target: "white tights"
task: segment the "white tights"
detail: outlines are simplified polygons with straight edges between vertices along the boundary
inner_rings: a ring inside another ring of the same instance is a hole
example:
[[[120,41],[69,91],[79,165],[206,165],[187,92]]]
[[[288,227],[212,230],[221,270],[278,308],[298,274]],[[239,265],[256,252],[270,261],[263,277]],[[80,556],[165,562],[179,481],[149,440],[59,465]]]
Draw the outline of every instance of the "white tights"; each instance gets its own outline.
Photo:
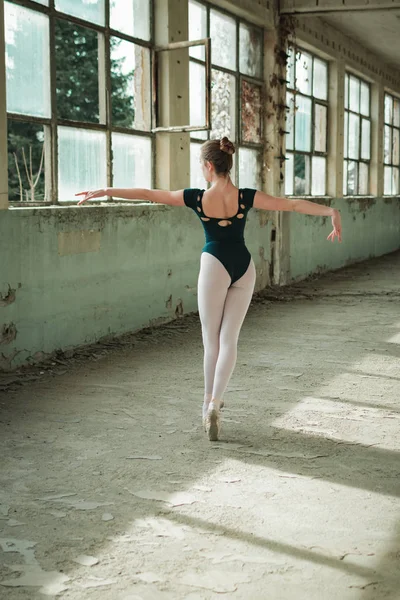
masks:
[[[198,283],[198,304],[203,336],[204,354],[205,404],[212,399],[221,401],[235,367],[237,356],[237,344],[241,327],[248,309],[254,289],[256,276],[255,267],[252,259],[245,274],[231,286],[231,277],[219,260],[211,254],[204,252],[201,258],[201,265]]]

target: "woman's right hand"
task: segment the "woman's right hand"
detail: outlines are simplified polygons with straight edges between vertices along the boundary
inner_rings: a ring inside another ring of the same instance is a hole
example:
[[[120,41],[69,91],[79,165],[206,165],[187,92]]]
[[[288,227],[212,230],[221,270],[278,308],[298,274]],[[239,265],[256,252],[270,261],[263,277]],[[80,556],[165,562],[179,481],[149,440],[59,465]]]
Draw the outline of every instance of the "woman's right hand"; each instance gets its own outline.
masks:
[[[337,237],[339,242],[343,241],[342,240],[342,233],[341,216],[339,211],[338,210],[334,210],[332,217],[332,221],[333,231],[328,235],[327,239],[334,243],[335,237]]]
[[[99,189],[101,190],[89,191],[81,192],[76,194],[76,196],[84,196],[84,198],[78,202],[78,206],[89,200],[91,200],[95,198],[99,198],[105,196],[107,196],[107,190],[105,189]]]

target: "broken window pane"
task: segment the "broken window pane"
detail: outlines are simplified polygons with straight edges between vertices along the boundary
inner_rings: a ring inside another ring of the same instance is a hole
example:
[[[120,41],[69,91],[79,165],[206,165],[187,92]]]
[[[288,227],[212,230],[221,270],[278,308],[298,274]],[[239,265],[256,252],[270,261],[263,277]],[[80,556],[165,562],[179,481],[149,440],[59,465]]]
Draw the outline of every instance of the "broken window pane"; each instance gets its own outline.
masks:
[[[227,73],[213,69],[212,72],[212,88],[211,92],[212,100],[212,127],[211,138],[216,139],[226,136],[234,142],[236,135],[236,127],[235,129],[236,116],[235,77]]]
[[[367,163],[360,162],[359,165],[359,189],[358,193],[361,195],[367,195],[369,191],[369,168]]]
[[[287,86],[291,89],[295,89],[295,51],[293,48],[289,48],[288,51],[287,70],[286,74],[286,78],[288,82]]]
[[[314,150],[317,152],[327,152],[327,107],[323,105],[315,104],[314,141]]]
[[[113,124],[124,127],[129,127],[148,132],[151,128],[151,112],[150,53],[149,49],[115,37],[110,37],[111,68],[111,80],[112,114]]]
[[[360,116],[350,113],[349,116],[349,158],[359,160],[360,134]]]
[[[58,11],[101,25],[105,25],[105,0],[85,0],[81,1],[73,0],[55,0],[55,7]]]
[[[150,40],[150,0],[110,0],[110,27],[115,30],[140,39]]]
[[[348,171],[348,163],[345,159],[343,167],[343,195],[347,195],[348,193],[347,185]]]
[[[45,172],[45,162],[47,158],[45,154],[45,136],[50,134],[49,128],[32,123],[8,120],[8,192],[10,201],[42,202],[49,199],[50,189],[46,189]]]
[[[369,116],[370,114],[370,89],[368,84],[362,81],[361,82],[361,95],[360,110],[361,114],[365,116]]]
[[[312,60],[311,56],[306,53],[298,51],[296,57],[296,86],[297,90],[304,94],[311,95],[312,87]]]
[[[190,147],[190,187],[195,188],[203,189],[206,187],[206,183],[204,177],[202,173],[200,161],[201,144],[191,142]]]
[[[98,70],[98,33],[91,29],[85,28],[64,20],[57,20],[55,25],[56,47],[56,73],[57,109],[59,118],[81,121],[99,122],[99,93]]]
[[[261,108],[262,102],[261,98],[262,94],[261,87],[242,80],[241,101],[241,115],[242,137],[242,141],[246,142],[261,143]]]
[[[296,99],[295,126],[295,149],[300,151],[311,152],[311,110],[312,104],[311,99],[298,95],[297,94]]]
[[[349,113],[345,111],[344,118],[344,158],[348,158],[348,121]]]
[[[207,37],[207,8],[203,5],[193,0],[190,0],[189,5],[189,41],[203,39]],[[189,49],[189,56],[202,60],[205,60],[205,48],[201,46],[197,47],[193,47]]]
[[[398,168],[393,168],[392,175],[392,191],[394,195],[399,195],[400,191],[400,173]]]
[[[366,119],[362,119],[361,145],[361,159],[368,160],[370,159],[370,121]]]
[[[400,163],[399,146],[399,142],[400,130],[398,129],[393,129],[392,136],[392,164],[395,165],[399,165]]]
[[[358,163],[353,161],[348,161],[347,178],[347,189],[348,195],[358,195]]]
[[[285,169],[285,195],[293,195],[294,191],[294,155],[290,153],[286,154]]]
[[[345,108],[348,109],[349,107],[349,77],[346,73],[345,78]]]
[[[400,102],[398,99],[394,99],[393,114],[393,125],[396,127],[400,127]]]
[[[113,133],[112,138],[113,168],[113,187],[122,188],[127,187],[152,188],[152,143],[149,137],[131,135],[127,134]]]
[[[59,201],[76,201],[75,194],[79,191],[104,188],[107,184],[106,171],[106,133],[101,131],[86,130],[59,126],[58,131],[58,177]]]
[[[313,90],[313,95],[317,98],[323,100],[327,100],[328,96],[328,67],[326,62],[321,60],[317,58],[314,58]]]
[[[360,112],[360,80],[350,75],[349,94],[349,104],[350,110],[356,112]]]
[[[385,123],[390,124],[392,124],[393,118],[393,101],[392,96],[388,95],[390,94],[385,94]]]
[[[315,196],[324,196],[326,193],[326,161],[325,157],[313,156],[312,159],[312,181],[311,194]]]
[[[294,156],[294,195],[310,195],[310,158],[308,155],[296,154]]]
[[[392,128],[389,126],[385,126],[384,129],[384,163],[387,164],[391,164],[392,152],[391,154],[392,138]]]
[[[239,149],[239,186],[242,188],[246,187],[254,189],[259,189],[261,186],[261,162],[260,151],[243,147]]]
[[[295,102],[295,96],[291,93],[287,93],[286,100],[287,106],[289,107],[289,111],[287,112],[286,129],[287,132],[286,137],[286,148],[290,150],[294,150],[294,124]]]
[[[384,195],[391,195],[392,193],[392,167],[390,166],[385,166],[384,169]]]
[[[233,70],[236,70],[236,23],[235,19],[211,9],[210,16],[210,31],[212,43],[212,64]]]
[[[206,103],[205,99],[206,93],[205,91],[206,87],[206,72],[204,66],[191,61],[190,64],[190,83],[189,87],[190,97],[190,126],[200,126],[205,124],[206,120]]]
[[[262,76],[262,57],[263,53],[262,46],[262,32],[258,29],[241,23],[240,26],[239,37],[240,69],[241,73],[251,76],[261,78]]]
[[[50,84],[49,29],[49,21],[48,17],[32,10],[5,1],[5,45],[7,108],[9,112],[42,117],[51,117]]]

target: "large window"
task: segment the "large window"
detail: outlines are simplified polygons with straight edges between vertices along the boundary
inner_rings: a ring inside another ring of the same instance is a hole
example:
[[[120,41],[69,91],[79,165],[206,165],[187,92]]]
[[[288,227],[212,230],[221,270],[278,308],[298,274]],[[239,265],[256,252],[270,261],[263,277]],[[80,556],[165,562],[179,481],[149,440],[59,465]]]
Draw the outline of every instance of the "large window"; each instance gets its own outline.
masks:
[[[400,195],[400,179],[399,175],[400,171],[400,151],[399,147],[400,141],[400,100],[389,94],[385,94],[384,127],[384,195]]]
[[[71,0],[55,0],[54,4],[44,0],[28,7],[6,0],[5,8],[6,62],[8,129],[9,201],[46,202],[76,202],[74,194],[81,190],[114,185],[118,187],[130,186],[147,187],[152,184],[152,150],[153,144],[151,108],[151,0],[93,0],[86,2]]]
[[[322,196],[326,195],[327,126],[328,114],[328,66],[326,62],[317,57],[298,48],[290,48],[289,53],[287,80],[287,92],[286,103],[288,107],[286,146],[285,185],[285,195],[303,195]]]
[[[344,126],[344,172],[343,191],[344,195],[369,195],[370,160],[371,152],[371,129],[370,106],[370,84],[351,74],[345,74],[345,103]]]
[[[205,184],[199,167],[200,145],[207,138],[216,139],[227,136],[236,144],[238,150],[234,157],[234,166],[231,178],[242,187],[260,188],[261,183],[263,84],[262,80],[263,64],[263,31],[224,12],[212,8],[200,2],[189,0],[189,39],[194,40],[211,37],[212,52],[211,115],[212,131],[193,132],[191,139],[191,186],[203,188]],[[202,104],[204,96],[205,66],[204,49],[194,47],[190,52],[190,125],[196,125],[205,122],[203,116],[205,108]]]

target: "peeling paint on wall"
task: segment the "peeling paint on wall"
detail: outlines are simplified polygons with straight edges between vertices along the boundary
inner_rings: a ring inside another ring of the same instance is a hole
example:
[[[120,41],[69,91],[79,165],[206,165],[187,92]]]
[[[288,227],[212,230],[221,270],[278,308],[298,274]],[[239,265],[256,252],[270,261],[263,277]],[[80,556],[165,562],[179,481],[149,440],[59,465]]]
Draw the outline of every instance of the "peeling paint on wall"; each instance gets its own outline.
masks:
[[[184,312],[183,303],[181,299],[179,299],[178,303],[176,306],[175,312],[175,316],[178,318],[182,316]]]
[[[4,344],[8,344],[12,342],[16,337],[17,335],[17,331],[16,326],[13,322],[8,324],[3,324],[3,326],[0,335],[0,345]]]
[[[0,292],[0,306],[6,306],[14,302],[16,298],[16,290],[11,288],[11,287],[8,283],[8,292],[4,295],[3,296]]]

